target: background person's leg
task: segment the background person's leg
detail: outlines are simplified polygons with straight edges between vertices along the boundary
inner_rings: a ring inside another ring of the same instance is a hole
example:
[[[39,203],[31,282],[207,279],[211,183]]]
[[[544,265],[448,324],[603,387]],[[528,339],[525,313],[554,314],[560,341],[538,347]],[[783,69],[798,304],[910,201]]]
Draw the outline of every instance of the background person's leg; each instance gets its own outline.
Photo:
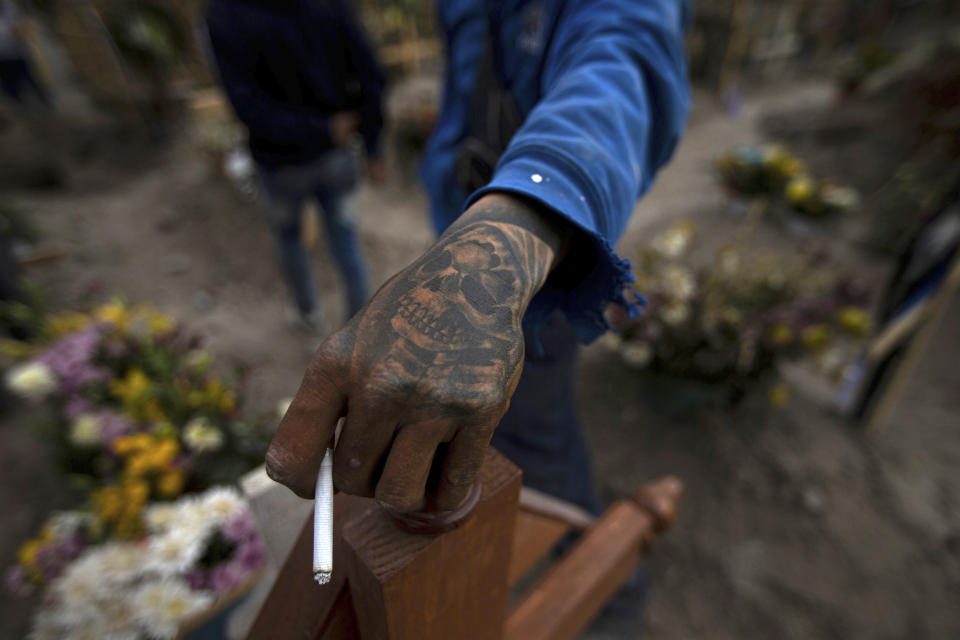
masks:
[[[352,317],[368,300],[370,295],[367,271],[360,244],[356,221],[349,207],[349,195],[357,181],[357,169],[355,160],[348,152],[334,152],[324,164],[320,181],[314,193],[320,206],[330,249],[341,273],[346,291],[347,316]]]
[[[302,319],[308,319],[316,313],[317,302],[314,279],[308,253],[302,242],[301,235],[300,212],[304,198],[293,190],[284,188],[282,169],[275,171],[261,170],[261,179],[266,193],[267,207],[270,224],[277,244],[278,257],[283,275]]]

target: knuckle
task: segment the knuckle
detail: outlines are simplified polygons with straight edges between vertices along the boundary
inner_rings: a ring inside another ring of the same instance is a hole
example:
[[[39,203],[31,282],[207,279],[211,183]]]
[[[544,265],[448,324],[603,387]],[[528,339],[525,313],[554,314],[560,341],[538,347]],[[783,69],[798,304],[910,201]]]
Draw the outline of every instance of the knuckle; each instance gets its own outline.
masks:
[[[414,511],[420,508],[422,501],[422,497],[413,495],[408,492],[399,491],[391,487],[382,488],[378,487],[376,493],[375,497],[378,502],[384,506],[393,510],[401,512],[409,512]]]
[[[265,470],[268,476],[275,481],[291,489],[294,493],[303,498],[310,498],[313,494],[313,488],[312,483],[303,483],[300,477],[291,467],[285,455],[276,447],[271,446],[265,457]]]

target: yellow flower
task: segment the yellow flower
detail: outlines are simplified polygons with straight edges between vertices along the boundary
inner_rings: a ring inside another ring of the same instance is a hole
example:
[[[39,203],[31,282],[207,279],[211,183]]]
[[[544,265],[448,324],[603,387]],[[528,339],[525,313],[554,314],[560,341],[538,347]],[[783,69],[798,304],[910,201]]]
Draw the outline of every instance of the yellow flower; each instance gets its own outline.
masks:
[[[128,476],[142,476],[148,473],[152,467],[150,456],[144,452],[130,456],[127,460],[125,472]]]
[[[168,420],[158,420],[154,426],[151,432],[156,437],[168,439],[175,439],[178,435],[178,429]]]
[[[168,439],[162,439],[152,453],[153,459],[157,468],[169,465],[174,459],[179,452],[179,445],[176,440]]]
[[[36,568],[36,556],[45,541],[40,538],[33,538],[23,543],[20,547],[17,553],[17,559],[20,564],[29,570]]]
[[[861,337],[869,333],[872,326],[872,322],[870,317],[867,312],[862,309],[854,307],[845,307],[838,312],[837,317],[837,321],[842,329],[855,336]]]
[[[179,495],[182,491],[186,482],[186,473],[181,469],[170,469],[160,475],[156,483],[157,491],[161,497],[170,498]]]
[[[827,345],[830,339],[830,329],[825,325],[820,324],[807,327],[802,333],[802,341],[805,347],[812,351],[820,350]]]
[[[134,405],[149,392],[151,385],[150,379],[140,368],[135,368],[130,370],[124,378],[112,381],[110,384],[110,390],[113,395],[128,405]]]
[[[6,339],[0,339],[0,359],[14,361],[14,362],[26,359],[38,351],[33,345],[18,340]]]
[[[130,321],[130,315],[126,307],[122,302],[116,300],[101,306],[94,310],[93,317],[98,321],[115,325],[118,329],[125,330],[129,327]]]
[[[159,313],[152,313],[149,319],[149,329],[152,335],[156,337],[157,336],[165,335],[174,329],[175,325],[173,318],[167,315]]]
[[[162,471],[172,463],[179,451],[179,445],[175,440],[157,437],[149,434],[136,434],[145,438],[132,445],[124,442],[123,450],[133,454],[127,457],[125,470],[126,476],[137,477],[153,472]],[[127,438],[134,438],[137,436],[131,436]]]
[[[118,486],[108,486],[95,491],[91,496],[95,511],[99,519],[105,523],[110,524],[116,521],[122,513],[124,505],[122,496]]]
[[[54,337],[58,337],[64,334],[84,329],[89,325],[91,318],[84,314],[77,312],[68,312],[70,311],[49,316],[46,321],[46,331]]]
[[[766,149],[764,155],[764,162],[774,171],[783,177],[790,178],[799,174],[804,168],[803,162],[784,148],[780,146],[776,145]]]
[[[132,435],[119,437],[112,442],[112,448],[115,454],[123,456],[133,452],[142,451],[150,447],[155,439],[150,434],[142,433],[138,433]]]
[[[204,388],[192,390],[187,393],[187,401],[190,406],[196,408],[205,407],[225,413],[228,413],[234,409],[236,405],[236,397],[235,393],[227,388],[220,379],[214,378],[207,382]]]
[[[149,495],[150,490],[148,484],[141,480],[135,480],[124,485],[124,492],[128,507],[131,505],[137,505],[141,506],[145,504]]]
[[[787,346],[793,342],[794,337],[792,328],[787,323],[777,323],[770,328],[769,333],[769,339],[771,343],[777,346]]]
[[[786,197],[793,205],[800,205],[809,202],[813,196],[815,191],[815,186],[813,180],[805,176],[801,176],[791,179],[786,188]]]
[[[168,422],[167,416],[160,404],[155,398],[150,398],[145,401],[136,412],[138,417],[144,421],[152,423],[161,422]]]
[[[790,390],[787,384],[782,382],[773,386],[768,393],[768,400],[771,406],[777,408],[781,408],[790,402]]]

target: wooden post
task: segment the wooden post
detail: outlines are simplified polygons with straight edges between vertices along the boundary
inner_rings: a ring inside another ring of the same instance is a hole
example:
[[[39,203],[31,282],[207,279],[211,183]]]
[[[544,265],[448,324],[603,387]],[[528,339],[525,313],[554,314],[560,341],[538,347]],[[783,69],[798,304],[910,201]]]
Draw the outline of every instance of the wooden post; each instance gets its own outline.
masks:
[[[521,480],[520,471],[492,448],[488,450],[480,476],[482,494],[472,517],[458,528],[445,534],[421,535],[404,532],[379,506],[370,509],[344,524],[343,538],[347,563],[347,576],[361,639],[366,640],[487,640],[501,638],[507,613],[508,575]]]
[[[571,640],[577,637],[620,586],[633,572],[637,562],[660,531],[667,529],[674,521],[677,502],[682,494],[683,486],[677,478],[667,477],[641,489],[633,499],[618,502],[611,506],[577,543],[524,597],[511,613],[503,636],[504,640]]]

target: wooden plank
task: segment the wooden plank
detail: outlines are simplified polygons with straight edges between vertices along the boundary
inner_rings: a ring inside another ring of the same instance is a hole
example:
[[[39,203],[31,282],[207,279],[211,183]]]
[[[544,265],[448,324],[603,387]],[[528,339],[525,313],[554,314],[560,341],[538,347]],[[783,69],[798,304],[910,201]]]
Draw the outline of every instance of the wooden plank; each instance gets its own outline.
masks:
[[[575,639],[619,587],[632,573],[648,541],[652,539],[655,522],[655,518],[632,501],[622,501],[611,506],[571,550],[526,595],[509,616],[503,640],[570,640]]]
[[[341,596],[341,591],[346,588],[345,547],[341,539],[344,522],[364,510],[379,509],[373,501],[346,495],[341,493],[334,498],[334,570],[332,580],[328,585],[320,586],[314,582],[312,572],[313,519],[311,513],[280,571],[274,584],[247,636],[248,640],[313,640],[320,636],[334,607]]]
[[[322,630],[317,636],[317,640],[354,640],[360,637],[353,605],[351,590],[345,586],[340,592],[331,610]]]
[[[518,514],[513,540],[508,580],[511,586],[523,576],[545,556],[572,528],[569,524],[555,519],[526,511],[522,508]]]
[[[379,509],[363,513],[344,525],[343,537],[348,557],[348,577],[361,638],[371,640],[488,640],[500,638],[505,620],[508,595],[508,569],[521,480],[520,471],[492,448],[488,450],[480,475],[482,494],[472,517],[460,527],[443,534],[423,535],[409,533],[399,528],[386,512]]]

